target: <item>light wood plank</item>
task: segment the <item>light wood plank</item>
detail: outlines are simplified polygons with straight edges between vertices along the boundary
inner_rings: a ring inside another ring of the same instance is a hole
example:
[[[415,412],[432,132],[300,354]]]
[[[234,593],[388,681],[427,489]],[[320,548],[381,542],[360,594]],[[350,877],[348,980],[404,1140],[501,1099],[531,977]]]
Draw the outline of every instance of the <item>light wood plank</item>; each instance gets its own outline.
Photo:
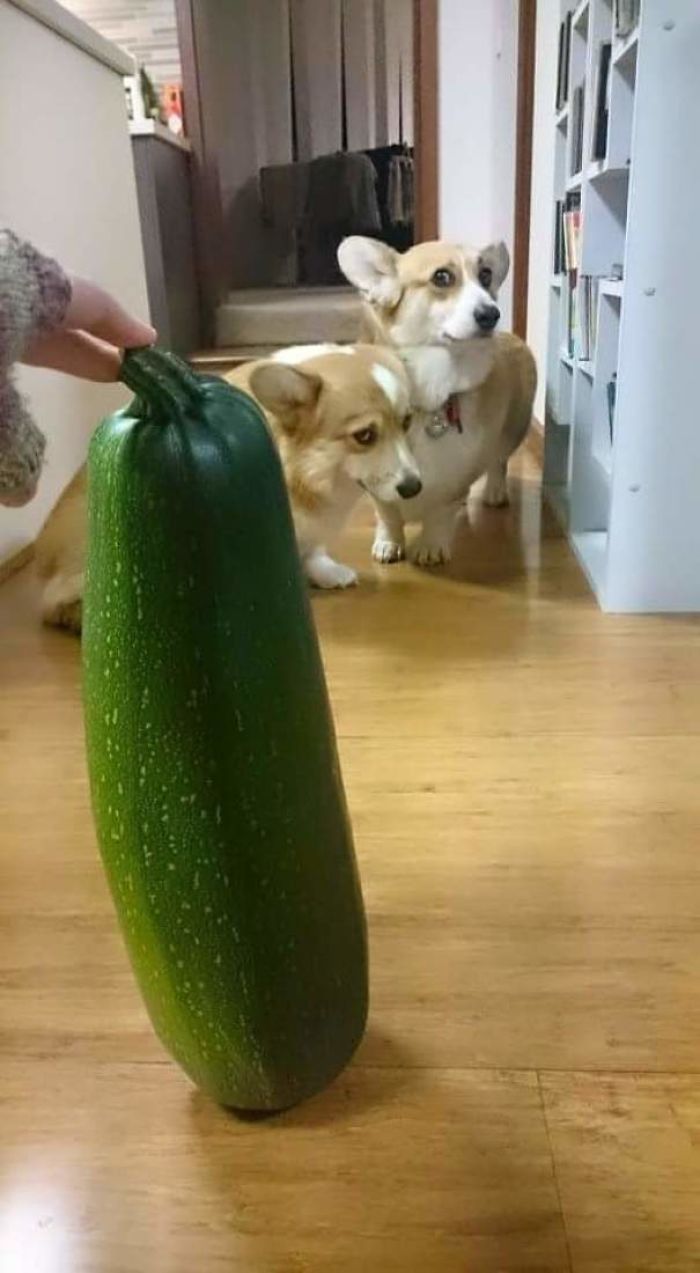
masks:
[[[565,1214],[574,1273],[694,1273],[700,1266],[700,1080],[671,1076],[546,1075],[543,1083],[548,1123],[555,1156],[557,1177]]]
[[[186,1273],[234,1269],[254,1273],[337,1273],[475,1270],[490,1273],[566,1273],[565,1245],[536,1079],[531,1076],[446,1071],[408,1076],[401,1068],[401,1047],[397,1042],[394,1069],[351,1069],[330,1090],[298,1109],[268,1122],[240,1121],[196,1095],[174,1068],[163,1065],[86,1067],[66,1061],[18,1062],[3,1067],[3,1155],[12,1165],[4,1184],[5,1249],[0,1235],[2,1273],[49,1267],[52,1273]]]
[[[368,561],[369,517],[362,511],[339,555],[362,568],[363,584],[351,594],[314,597],[369,912],[372,949],[372,1024],[353,1067],[327,1094],[274,1124],[239,1124],[194,1097],[155,1041],[127,965],[91,831],[83,751],[77,641],[37,627],[31,573],[15,576],[0,589],[0,1090],[3,1124],[0,1153],[15,1264],[0,1247],[2,1273],[25,1273],[31,1250],[55,1273],[186,1273],[193,1269],[298,1270],[567,1270],[567,1257],[535,1071],[541,1069],[567,1224],[583,1271],[686,1270],[700,1227],[687,1200],[689,1159],[659,1104],[665,1071],[700,1071],[700,985],[697,736],[700,729],[700,627],[697,621],[601,616],[551,519],[542,519],[531,461],[525,458],[512,509],[500,514],[473,504],[449,573],[374,568]],[[605,1093],[619,1079],[580,1076],[582,1071],[648,1071],[646,1089],[632,1075],[625,1135]],[[580,1197],[596,1169],[586,1127],[593,1107],[608,1157],[593,1206]],[[632,1212],[630,1152],[650,1159],[638,1182],[645,1215],[618,1223],[617,1181]],[[652,1198],[654,1162],[658,1156],[662,1198]],[[652,1242],[655,1213],[660,1217],[658,1256]],[[678,1089],[693,1094],[697,1080],[686,1076]]]
[[[34,544],[27,544],[9,557],[0,560],[0,584],[6,580],[13,574],[19,571],[31,561],[34,553]]]

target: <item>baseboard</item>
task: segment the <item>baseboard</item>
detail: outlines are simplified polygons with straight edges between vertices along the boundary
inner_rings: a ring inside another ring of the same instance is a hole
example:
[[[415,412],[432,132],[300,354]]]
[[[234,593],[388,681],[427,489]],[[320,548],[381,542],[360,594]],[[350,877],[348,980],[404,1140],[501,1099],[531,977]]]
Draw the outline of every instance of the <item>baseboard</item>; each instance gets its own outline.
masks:
[[[196,352],[189,357],[189,361],[195,370],[202,372],[212,372],[223,375],[227,372],[244,363],[267,357],[274,352],[276,347],[268,346],[256,346],[254,347],[233,347],[226,349],[210,349]]]
[[[34,555],[35,547],[33,542],[21,548],[15,553],[3,561],[0,561],[0,584],[2,583],[12,575],[20,570],[31,561]]]
[[[534,417],[526,439],[526,449],[541,469],[543,467],[544,459],[544,430],[542,424]]]

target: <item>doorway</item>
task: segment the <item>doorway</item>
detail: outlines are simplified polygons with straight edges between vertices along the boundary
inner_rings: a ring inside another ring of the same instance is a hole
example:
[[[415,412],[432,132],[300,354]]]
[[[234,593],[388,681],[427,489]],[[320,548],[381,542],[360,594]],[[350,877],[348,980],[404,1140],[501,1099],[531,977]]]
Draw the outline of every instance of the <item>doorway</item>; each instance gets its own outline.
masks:
[[[212,0],[176,0],[187,128],[195,154],[195,203],[205,326],[216,343],[256,345],[292,339],[315,339],[313,323],[330,338],[342,339],[356,319],[340,312],[356,304],[337,269],[336,252],[339,241],[349,233],[371,234],[402,250],[418,239],[436,234],[436,0],[284,0],[260,5],[257,0],[237,0],[224,6]],[[230,322],[221,313],[228,306]]]

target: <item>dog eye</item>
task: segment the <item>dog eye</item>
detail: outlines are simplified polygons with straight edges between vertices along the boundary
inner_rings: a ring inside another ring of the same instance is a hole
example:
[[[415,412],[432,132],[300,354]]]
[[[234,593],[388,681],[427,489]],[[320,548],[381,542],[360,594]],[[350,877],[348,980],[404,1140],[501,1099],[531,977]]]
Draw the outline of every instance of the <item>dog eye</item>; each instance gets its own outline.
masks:
[[[410,414],[403,419],[402,424],[402,428],[405,433],[409,431],[412,421],[412,415]]]
[[[355,431],[352,435],[354,439],[360,446],[367,447],[372,445],[377,440],[378,432],[376,425],[370,424]]]
[[[478,280],[481,286],[488,290],[491,287],[493,279],[493,272],[490,266],[483,266],[479,269]]]
[[[454,271],[446,267],[437,269],[432,276],[432,282],[437,288],[444,289],[452,287],[456,280]]]

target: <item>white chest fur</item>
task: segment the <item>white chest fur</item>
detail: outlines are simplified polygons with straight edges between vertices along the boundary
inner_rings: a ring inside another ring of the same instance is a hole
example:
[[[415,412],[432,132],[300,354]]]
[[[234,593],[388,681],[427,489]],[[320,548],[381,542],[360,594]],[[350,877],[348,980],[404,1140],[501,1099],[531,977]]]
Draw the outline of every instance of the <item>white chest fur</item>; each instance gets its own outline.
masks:
[[[411,401],[416,408],[428,411],[434,411],[442,407],[452,394],[465,392],[475,388],[483,382],[494,367],[494,349],[489,339],[475,339],[458,347],[444,346],[408,346],[397,350],[406,367],[411,385]]]
[[[494,355],[489,340],[472,341],[466,352],[453,350],[449,347],[419,347],[400,350],[410,376],[412,402],[417,408],[409,435],[409,442],[418,464],[424,489],[419,496],[401,504],[401,517],[406,522],[422,521],[428,512],[436,506],[458,502],[465,498],[471,485],[489,466],[493,445],[490,435],[476,413],[473,392],[492,370]],[[458,399],[461,430],[452,424],[441,432],[430,427],[434,412],[443,412],[447,401],[453,395]]]

